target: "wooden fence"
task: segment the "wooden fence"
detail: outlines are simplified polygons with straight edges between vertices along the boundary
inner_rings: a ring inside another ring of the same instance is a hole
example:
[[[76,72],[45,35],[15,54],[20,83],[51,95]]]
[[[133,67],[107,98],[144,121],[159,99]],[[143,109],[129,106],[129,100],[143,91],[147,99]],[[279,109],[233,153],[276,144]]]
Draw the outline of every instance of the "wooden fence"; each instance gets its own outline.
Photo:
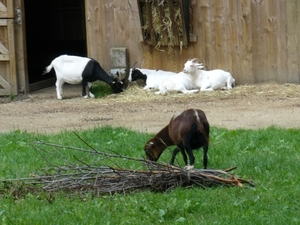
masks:
[[[289,82],[298,84],[300,80],[299,72],[300,22],[300,1],[296,0],[190,0],[191,9],[190,24],[189,28],[193,41],[181,49],[176,45],[170,54],[163,46],[159,50],[143,41],[140,21],[137,0],[120,1],[116,0],[86,0],[87,31],[88,55],[98,59],[106,70],[110,69],[110,47],[127,47],[130,65],[137,61],[140,67],[160,69],[175,71],[181,71],[186,60],[192,58],[198,58],[210,69],[220,68],[231,72],[238,84],[257,83],[273,81],[281,83]]]

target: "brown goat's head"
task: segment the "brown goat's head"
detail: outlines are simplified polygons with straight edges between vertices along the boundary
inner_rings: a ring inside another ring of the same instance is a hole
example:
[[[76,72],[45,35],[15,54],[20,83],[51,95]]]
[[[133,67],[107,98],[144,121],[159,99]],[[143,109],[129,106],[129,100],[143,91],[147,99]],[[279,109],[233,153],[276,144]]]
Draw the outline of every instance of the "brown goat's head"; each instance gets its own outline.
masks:
[[[156,145],[153,141],[150,141],[145,144],[144,148],[146,155],[146,159],[152,161],[157,161],[163,151],[163,149],[159,148],[160,147]]]

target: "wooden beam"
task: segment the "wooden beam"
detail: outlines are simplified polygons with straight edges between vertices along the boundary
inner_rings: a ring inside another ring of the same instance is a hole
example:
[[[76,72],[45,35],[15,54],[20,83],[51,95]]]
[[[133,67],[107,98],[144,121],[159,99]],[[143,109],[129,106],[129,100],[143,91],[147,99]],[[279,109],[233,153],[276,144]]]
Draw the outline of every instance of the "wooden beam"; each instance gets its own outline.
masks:
[[[0,86],[4,88],[2,89],[0,89],[0,95],[10,95],[11,93],[11,86],[0,74]]]
[[[7,19],[0,19],[0,26],[7,26]]]
[[[0,42],[0,53],[4,54],[8,54],[9,52],[7,48]]]
[[[9,55],[7,54],[0,54],[0,61],[9,61]]]

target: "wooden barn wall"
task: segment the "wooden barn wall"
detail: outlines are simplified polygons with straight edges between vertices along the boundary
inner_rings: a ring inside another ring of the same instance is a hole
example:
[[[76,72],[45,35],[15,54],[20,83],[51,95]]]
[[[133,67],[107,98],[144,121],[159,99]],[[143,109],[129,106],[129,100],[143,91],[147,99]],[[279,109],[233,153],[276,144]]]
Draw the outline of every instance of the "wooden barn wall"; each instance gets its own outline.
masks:
[[[186,60],[192,58],[198,58],[210,69],[220,68],[231,72],[238,84],[269,82],[269,81],[299,83],[299,60],[300,32],[299,28],[300,20],[300,1],[294,0],[191,0],[192,16],[190,31],[197,35],[198,39],[196,43],[191,43],[180,51],[178,47],[174,48],[173,52],[169,54],[165,51],[159,50],[142,42],[142,37],[138,9],[136,0],[121,1],[117,0],[86,0],[87,34],[88,52],[89,56],[98,59],[105,70],[110,69],[110,47],[127,47],[130,65],[136,62],[143,68],[161,69],[175,71],[181,71]]]

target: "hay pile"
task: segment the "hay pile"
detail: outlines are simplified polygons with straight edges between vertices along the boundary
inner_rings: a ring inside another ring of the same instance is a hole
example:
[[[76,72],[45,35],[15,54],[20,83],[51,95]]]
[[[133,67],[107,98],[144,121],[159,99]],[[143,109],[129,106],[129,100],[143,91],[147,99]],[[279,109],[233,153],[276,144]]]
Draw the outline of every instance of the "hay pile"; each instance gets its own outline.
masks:
[[[142,101],[157,100],[166,99],[191,100],[196,98],[204,101],[208,100],[209,101],[213,99],[226,99],[241,98],[249,96],[259,98],[263,97],[280,99],[287,98],[300,98],[300,85],[287,83],[287,84],[268,83],[247,85],[238,85],[231,90],[217,90],[209,92],[201,92],[190,94],[186,94],[174,92],[169,93],[166,95],[156,95],[154,92],[156,91],[146,91],[140,86],[134,82],[129,84],[128,88],[122,93],[117,95],[110,95],[102,99],[105,100],[120,102],[131,102]]]

